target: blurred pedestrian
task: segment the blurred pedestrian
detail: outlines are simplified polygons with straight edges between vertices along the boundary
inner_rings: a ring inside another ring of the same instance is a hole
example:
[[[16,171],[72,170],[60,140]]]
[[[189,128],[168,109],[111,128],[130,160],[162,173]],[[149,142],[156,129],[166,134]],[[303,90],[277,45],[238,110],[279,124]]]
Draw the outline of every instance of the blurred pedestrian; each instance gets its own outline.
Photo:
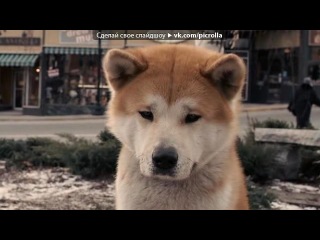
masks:
[[[310,77],[306,77],[303,82],[300,86],[295,95],[293,99],[290,103],[288,107],[288,109],[296,118],[297,128],[301,129],[303,128],[312,127],[311,123],[310,122],[310,118],[312,106],[314,104],[320,107],[320,100],[315,91],[313,87],[312,81]]]

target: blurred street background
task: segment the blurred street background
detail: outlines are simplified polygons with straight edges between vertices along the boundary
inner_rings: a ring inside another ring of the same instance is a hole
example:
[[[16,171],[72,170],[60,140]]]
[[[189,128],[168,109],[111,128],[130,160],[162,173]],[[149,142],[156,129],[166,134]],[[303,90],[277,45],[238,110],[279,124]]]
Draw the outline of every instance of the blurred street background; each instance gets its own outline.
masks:
[[[160,44],[187,44],[206,48],[221,53],[233,53],[242,58],[246,66],[246,77],[242,95],[243,108],[241,112],[239,134],[242,138],[236,142],[237,152],[246,177],[250,209],[320,209],[320,107],[313,106],[310,119],[313,126],[307,126],[308,130],[296,129],[295,117],[286,108],[307,76],[316,94],[320,95],[320,30],[0,30],[0,209],[114,209],[114,177],[116,173],[120,144],[112,135],[105,130],[105,118],[104,111],[110,99],[110,91],[102,70],[102,57],[111,49],[119,49],[150,46]],[[136,36],[156,36],[162,34],[166,38],[140,38]],[[257,120],[248,131],[249,119]],[[198,38],[199,34],[205,34],[205,38]]]
[[[33,136],[46,137],[50,137],[55,136],[56,133],[68,133],[73,134],[76,136],[83,137],[94,140],[99,133],[99,132],[103,130],[105,125],[105,116],[93,116],[89,115],[73,116],[55,116],[47,117],[25,116],[16,115],[20,113],[17,113],[12,112],[7,114],[6,113],[0,114],[0,137],[6,137],[18,139],[19,138],[24,138]],[[286,108],[287,106],[282,104],[274,105],[255,105],[251,106],[246,104],[240,116],[240,135],[245,134],[248,124],[248,117],[262,121],[269,119],[276,119],[288,122],[291,122],[295,124],[295,120],[290,112]],[[314,106],[311,116],[311,120],[315,128],[320,128],[320,108]]]

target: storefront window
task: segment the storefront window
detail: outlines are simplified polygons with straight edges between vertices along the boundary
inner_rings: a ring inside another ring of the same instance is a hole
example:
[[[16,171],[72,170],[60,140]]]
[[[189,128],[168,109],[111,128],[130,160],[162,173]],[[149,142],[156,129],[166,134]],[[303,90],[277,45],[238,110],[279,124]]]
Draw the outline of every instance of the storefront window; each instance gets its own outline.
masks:
[[[46,83],[46,101],[50,104],[67,104],[84,106],[89,105],[95,105],[97,100],[97,88],[98,82],[97,75],[98,68],[96,55],[50,55],[48,58],[48,77]],[[107,100],[108,88],[105,80],[103,76],[102,67],[101,69],[101,76],[100,93],[101,105],[105,107]]]
[[[297,48],[286,48],[282,49],[262,50],[257,52],[257,65],[256,76],[259,81],[276,81],[286,83],[294,83],[298,82],[298,65],[299,61],[298,52]]]
[[[28,78],[28,68],[14,68],[13,72],[14,90],[14,98],[13,107],[16,109],[21,109],[26,103],[25,94],[25,90],[24,92],[26,82]]]
[[[311,52],[310,50],[311,54],[311,60],[314,61],[320,61],[320,47],[311,47]]]
[[[309,65],[308,70],[308,76],[310,76],[312,80],[317,81],[314,83],[319,84],[320,84],[320,62],[318,63],[314,63],[316,64]]]

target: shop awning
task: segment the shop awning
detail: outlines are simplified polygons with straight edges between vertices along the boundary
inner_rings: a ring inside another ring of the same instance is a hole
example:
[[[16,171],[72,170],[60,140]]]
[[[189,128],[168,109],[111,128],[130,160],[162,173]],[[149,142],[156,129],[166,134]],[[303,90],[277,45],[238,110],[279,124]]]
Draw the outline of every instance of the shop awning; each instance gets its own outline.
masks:
[[[84,55],[94,55],[98,54],[98,48],[85,48],[67,47],[46,47],[45,46],[44,51],[46,54],[67,54]],[[102,49],[102,50],[103,55],[106,51],[106,49]]]
[[[0,54],[0,66],[21,67],[32,67],[36,64],[35,63],[39,56],[38,54]]]

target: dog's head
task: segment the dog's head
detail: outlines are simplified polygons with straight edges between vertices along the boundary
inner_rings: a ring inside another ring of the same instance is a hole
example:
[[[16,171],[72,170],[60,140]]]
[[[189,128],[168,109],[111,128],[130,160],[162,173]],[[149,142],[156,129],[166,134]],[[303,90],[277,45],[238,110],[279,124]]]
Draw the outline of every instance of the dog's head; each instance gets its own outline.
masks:
[[[103,65],[105,74],[112,91],[112,96],[107,114],[107,125],[110,131],[121,141],[124,146],[134,153],[140,164],[140,171],[145,176],[176,180],[188,178],[192,172],[205,166],[208,161],[216,161],[217,166],[227,160],[217,157],[222,152],[233,144],[236,134],[238,103],[240,98],[245,76],[245,67],[243,61],[237,56],[233,54],[221,54],[197,47],[184,45],[162,45],[151,47],[121,50],[115,49],[108,52],[104,59]]]

